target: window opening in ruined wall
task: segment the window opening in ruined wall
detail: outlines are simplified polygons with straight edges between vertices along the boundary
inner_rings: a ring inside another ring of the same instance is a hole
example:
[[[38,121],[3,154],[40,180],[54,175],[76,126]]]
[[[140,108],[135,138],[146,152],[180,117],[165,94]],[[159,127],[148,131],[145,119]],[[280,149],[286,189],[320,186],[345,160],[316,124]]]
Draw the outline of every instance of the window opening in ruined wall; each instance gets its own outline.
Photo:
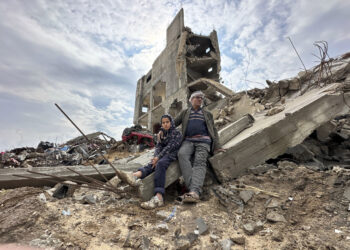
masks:
[[[157,107],[159,105],[165,100],[166,94],[166,83],[164,82],[158,82],[153,88],[153,107]]]
[[[142,114],[147,113],[150,109],[150,94],[148,94],[144,97],[142,105]]]
[[[183,106],[181,101],[177,101],[177,99],[175,99],[173,103],[170,106],[169,110],[169,114],[174,118],[182,111],[182,108]]]

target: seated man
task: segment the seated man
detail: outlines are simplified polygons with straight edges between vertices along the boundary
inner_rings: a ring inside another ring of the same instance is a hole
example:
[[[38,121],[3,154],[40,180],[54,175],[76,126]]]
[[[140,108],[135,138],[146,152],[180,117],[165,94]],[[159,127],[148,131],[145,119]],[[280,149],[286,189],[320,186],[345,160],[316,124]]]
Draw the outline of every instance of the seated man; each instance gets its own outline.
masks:
[[[191,96],[189,100],[191,103],[191,107],[181,112],[175,119],[175,126],[182,124],[183,141],[178,154],[178,159],[180,167],[186,186],[189,191],[182,197],[184,202],[198,202],[201,194],[206,172],[208,153],[213,152],[224,151],[220,147],[217,129],[215,128],[212,114],[204,108],[201,108],[204,95],[201,91],[196,91]]]

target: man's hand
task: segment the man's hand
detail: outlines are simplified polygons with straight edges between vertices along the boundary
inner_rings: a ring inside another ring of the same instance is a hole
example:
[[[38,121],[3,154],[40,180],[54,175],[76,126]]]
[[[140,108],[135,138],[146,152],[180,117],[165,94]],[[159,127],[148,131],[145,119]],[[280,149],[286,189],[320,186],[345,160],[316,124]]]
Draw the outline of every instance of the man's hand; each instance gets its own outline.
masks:
[[[151,164],[152,162],[152,168],[155,168],[157,163],[159,159],[158,157],[155,157],[153,158]]]
[[[226,149],[220,148],[218,150],[217,148],[214,152],[214,155],[219,153],[222,152],[226,152]]]

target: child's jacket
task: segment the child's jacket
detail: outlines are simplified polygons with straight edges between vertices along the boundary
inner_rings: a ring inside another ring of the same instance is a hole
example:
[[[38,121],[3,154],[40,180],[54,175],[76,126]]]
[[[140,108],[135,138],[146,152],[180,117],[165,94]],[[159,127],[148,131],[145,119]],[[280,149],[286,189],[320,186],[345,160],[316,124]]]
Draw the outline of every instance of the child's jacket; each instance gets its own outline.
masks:
[[[169,118],[169,119],[171,123],[171,128],[167,131],[162,128],[160,129],[163,133],[163,135],[156,145],[155,150],[154,157],[158,157],[160,160],[163,156],[167,155],[170,159],[175,160],[177,157],[177,153],[181,145],[182,140],[182,136],[180,131],[179,131],[175,128],[175,124],[173,119],[170,115],[166,114],[161,117],[161,121],[163,117]]]

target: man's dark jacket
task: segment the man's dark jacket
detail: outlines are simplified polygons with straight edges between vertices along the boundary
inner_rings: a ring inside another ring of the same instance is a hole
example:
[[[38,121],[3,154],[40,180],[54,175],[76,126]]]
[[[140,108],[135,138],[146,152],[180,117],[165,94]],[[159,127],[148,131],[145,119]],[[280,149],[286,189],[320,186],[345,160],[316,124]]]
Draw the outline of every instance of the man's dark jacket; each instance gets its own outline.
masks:
[[[212,140],[211,149],[212,153],[221,147],[219,143],[219,139],[217,130],[214,125],[214,120],[212,115],[209,111],[204,108],[202,108],[202,110],[205,120],[209,134]],[[183,140],[185,139],[185,136],[188,123],[189,117],[191,111],[191,107],[187,109],[182,111],[175,119],[175,125],[176,127],[182,124],[182,128]]]

